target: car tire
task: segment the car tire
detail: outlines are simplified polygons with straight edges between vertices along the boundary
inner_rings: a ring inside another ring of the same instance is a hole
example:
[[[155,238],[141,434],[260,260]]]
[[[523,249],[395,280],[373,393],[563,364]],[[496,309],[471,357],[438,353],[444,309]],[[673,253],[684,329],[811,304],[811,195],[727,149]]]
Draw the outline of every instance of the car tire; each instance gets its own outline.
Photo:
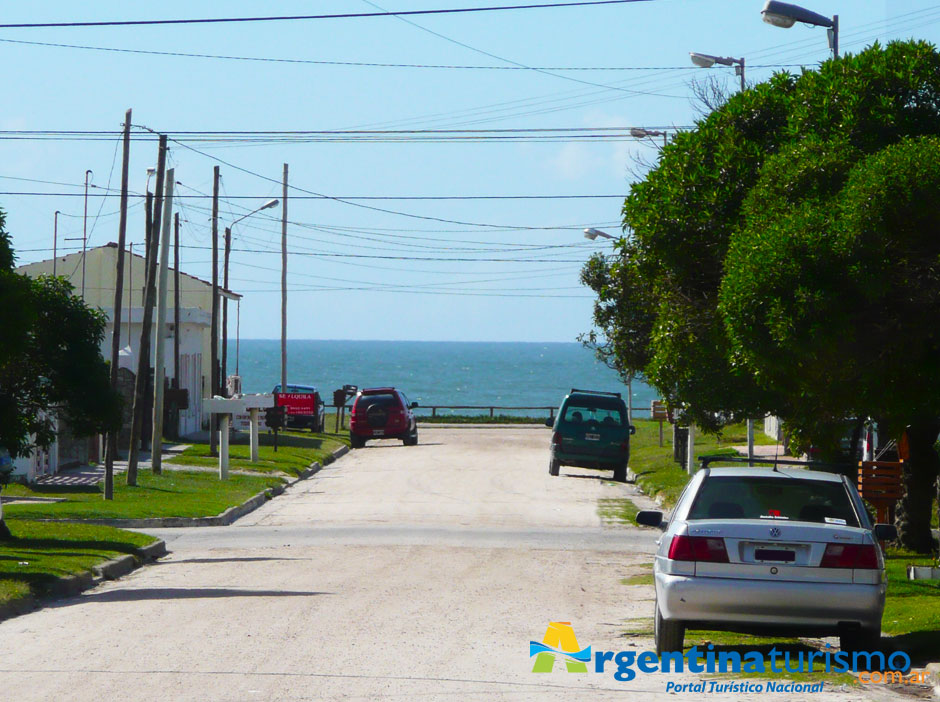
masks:
[[[418,436],[416,428],[412,434],[406,436],[403,440],[403,444],[406,446],[414,446],[418,444]]]
[[[881,648],[881,632],[880,628],[875,630],[854,628],[845,630],[839,632],[840,648],[842,651],[851,653],[864,651],[866,652],[879,651]]]
[[[658,598],[654,602],[655,609],[654,628],[654,636],[656,653],[660,655],[665,652],[682,651],[683,647],[685,631],[685,626],[682,622],[671,620],[666,620],[663,618],[658,605]]]
[[[350,444],[353,449],[363,448],[365,444],[365,439],[361,437],[354,435],[350,435]]]
[[[551,460],[550,458],[549,473],[552,476],[558,476],[560,469],[560,462],[553,458]]]
[[[615,467],[613,473],[613,477],[614,481],[619,482],[627,482],[627,464],[622,464]]]

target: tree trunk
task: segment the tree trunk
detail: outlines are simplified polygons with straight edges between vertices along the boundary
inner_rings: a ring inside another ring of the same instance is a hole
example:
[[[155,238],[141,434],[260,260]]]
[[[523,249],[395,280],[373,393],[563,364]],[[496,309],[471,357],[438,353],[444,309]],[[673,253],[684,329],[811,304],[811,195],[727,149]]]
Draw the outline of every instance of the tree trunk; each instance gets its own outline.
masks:
[[[932,553],[936,548],[931,531],[930,524],[934,497],[937,493],[935,485],[940,467],[940,459],[934,447],[940,428],[940,422],[933,420],[910,425],[907,430],[910,450],[910,459],[905,461],[902,476],[903,484],[903,494],[896,511],[896,524],[898,531],[898,540],[901,547],[920,553]]]

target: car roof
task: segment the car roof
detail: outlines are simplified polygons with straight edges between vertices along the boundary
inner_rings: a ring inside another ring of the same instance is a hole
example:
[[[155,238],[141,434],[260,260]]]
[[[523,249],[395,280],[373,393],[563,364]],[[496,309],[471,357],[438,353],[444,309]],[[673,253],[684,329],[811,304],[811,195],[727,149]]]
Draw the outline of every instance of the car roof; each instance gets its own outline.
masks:
[[[838,474],[811,470],[789,466],[777,469],[739,466],[722,467],[718,466],[709,466],[709,477],[754,477],[783,479],[812,480],[842,483],[842,477]]]
[[[288,383],[286,387],[289,389],[293,388],[312,391],[317,391],[317,387],[310,385],[299,384],[293,383]],[[280,392],[281,385],[277,384],[275,387],[275,392]]]
[[[393,387],[379,387],[377,388],[367,388],[360,390],[360,394],[369,394],[392,393],[397,390]]]

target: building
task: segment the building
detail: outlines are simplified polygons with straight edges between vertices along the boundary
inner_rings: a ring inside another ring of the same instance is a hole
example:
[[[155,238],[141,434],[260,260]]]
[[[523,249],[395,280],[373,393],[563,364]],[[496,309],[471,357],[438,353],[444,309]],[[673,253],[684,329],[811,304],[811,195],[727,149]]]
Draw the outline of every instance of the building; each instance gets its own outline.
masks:
[[[164,344],[165,374],[170,384],[176,379],[179,388],[187,390],[189,398],[188,409],[180,411],[179,434],[186,436],[207,428],[209,419],[202,411],[201,398],[209,397],[211,385],[211,330],[212,284],[180,271],[180,290],[179,369],[175,367],[174,336],[177,332],[174,323],[175,276],[172,266],[168,273],[167,324],[161,339]],[[118,255],[118,244],[111,243],[86,250],[83,264],[81,251],[21,266],[16,271],[31,277],[54,274],[67,278],[74,288],[74,295],[81,295],[84,269],[84,299],[89,306],[99,308],[112,320]],[[128,398],[132,396],[137,368],[142,321],[146,262],[143,256],[127,251],[124,260],[123,295],[120,336],[119,376],[122,393]],[[25,473],[30,477],[98,457],[97,441],[85,447],[74,447],[70,441],[69,454],[64,456],[61,445],[50,449],[51,456],[36,455],[17,461],[19,473]],[[110,360],[113,324],[109,321],[101,349],[103,357]],[[126,446],[129,430],[130,402],[125,402],[125,428],[121,442]],[[242,296],[220,288],[220,298],[238,302]],[[154,337],[151,342],[151,368],[155,348]]]

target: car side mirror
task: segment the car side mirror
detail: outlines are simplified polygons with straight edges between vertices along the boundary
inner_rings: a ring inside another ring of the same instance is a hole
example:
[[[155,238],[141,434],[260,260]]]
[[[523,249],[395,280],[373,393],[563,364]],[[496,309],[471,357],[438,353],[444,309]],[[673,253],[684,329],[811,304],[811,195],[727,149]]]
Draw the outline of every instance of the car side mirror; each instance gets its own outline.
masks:
[[[631,436],[636,434],[636,426],[631,424],[629,429],[629,433]]]
[[[550,428],[553,427],[554,422],[553,418],[549,418],[545,420],[545,426]]]
[[[875,539],[879,541],[895,541],[898,537],[897,529],[894,525],[881,523],[874,526],[872,530]]]
[[[418,402],[413,402],[410,404],[410,408],[413,409],[420,407]]]
[[[638,525],[643,526],[647,526],[655,528],[660,528],[663,524],[663,512],[655,510],[640,510],[636,516],[635,520]]]

